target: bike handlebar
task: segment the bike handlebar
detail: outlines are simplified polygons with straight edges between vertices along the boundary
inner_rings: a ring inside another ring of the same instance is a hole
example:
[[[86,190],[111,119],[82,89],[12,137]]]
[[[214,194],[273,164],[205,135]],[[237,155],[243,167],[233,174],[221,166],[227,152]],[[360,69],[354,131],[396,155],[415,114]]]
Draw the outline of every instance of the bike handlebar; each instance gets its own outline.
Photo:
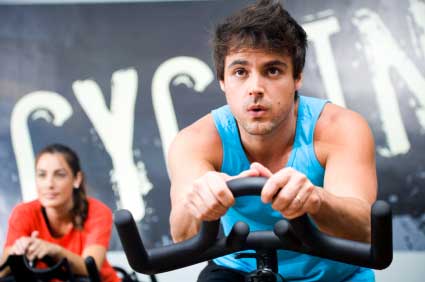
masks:
[[[378,201],[373,204],[371,211],[371,244],[333,237],[320,232],[312,223],[307,215],[303,215],[297,218],[288,221],[283,219],[276,223],[273,231],[258,231],[250,233],[248,224],[241,222],[235,223],[227,237],[217,239],[219,228],[219,220],[202,223],[200,231],[197,235],[186,241],[149,250],[145,248],[134,220],[130,212],[126,210],[120,210],[115,213],[114,221],[125,253],[131,267],[137,272],[148,274],[154,274],[173,270],[191,265],[217,257],[244,250],[285,249],[356,265],[377,269],[383,269],[390,265],[392,258],[392,218],[390,205],[383,201]],[[251,195],[259,195],[267,179],[262,177],[248,177],[228,181],[227,185],[235,197]]]

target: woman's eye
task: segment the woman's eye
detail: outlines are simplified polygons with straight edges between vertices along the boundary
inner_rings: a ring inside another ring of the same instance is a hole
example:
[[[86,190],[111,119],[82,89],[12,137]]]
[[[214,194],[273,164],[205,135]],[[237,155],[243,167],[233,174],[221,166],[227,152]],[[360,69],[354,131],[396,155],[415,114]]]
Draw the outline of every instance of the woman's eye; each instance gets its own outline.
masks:
[[[60,178],[63,178],[67,176],[67,175],[66,171],[56,171],[55,173],[55,177],[56,176]]]

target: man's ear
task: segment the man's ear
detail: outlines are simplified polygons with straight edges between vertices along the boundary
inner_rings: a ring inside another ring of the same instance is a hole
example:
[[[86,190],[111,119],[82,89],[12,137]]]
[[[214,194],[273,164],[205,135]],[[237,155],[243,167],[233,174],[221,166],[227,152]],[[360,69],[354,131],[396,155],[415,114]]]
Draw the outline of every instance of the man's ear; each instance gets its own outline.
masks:
[[[225,92],[225,86],[224,88],[225,84],[224,86],[224,80],[220,80],[219,82],[221,90],[224,92]]]
[[[300,76],[296,79],[295,80],[295,90],[298,91],[301,87],[303,83],[303,74],[302,72],[298,75]]]

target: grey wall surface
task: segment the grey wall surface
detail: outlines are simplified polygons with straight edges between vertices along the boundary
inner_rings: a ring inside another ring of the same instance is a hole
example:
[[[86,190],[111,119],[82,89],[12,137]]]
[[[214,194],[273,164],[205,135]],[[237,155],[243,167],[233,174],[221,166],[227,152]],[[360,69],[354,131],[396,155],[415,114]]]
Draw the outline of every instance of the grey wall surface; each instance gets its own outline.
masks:
[[[47,143],[62,142],[74,148],[81,157],[91,195],[107,203],[114,210],[127,207],[137,216],[140,230],[151,247],[170,243],[168,217],[170,209],[169,190],[164,154],[175,133],[225,101],[213,76],[213,68],[208,41],[213,25],[220,19],[251,1],[217,1],[186,2],[66,4],[0,5],[0,164],[0,244],[4,243],[9,213],[18,202],[34,198],[33,155]],[[328,99],[362,114],[369,122],[376,139],[379,197],[391,203],[394,215],[394,247],[396,251],[425,252],[425,3],[419,0],[401,1],[347,1],[325,0],[319,1],[285,1],[286,7],[308,32],[310,40],[302,94]],[[111,249],[120,250],[120,244],[114,232]]]

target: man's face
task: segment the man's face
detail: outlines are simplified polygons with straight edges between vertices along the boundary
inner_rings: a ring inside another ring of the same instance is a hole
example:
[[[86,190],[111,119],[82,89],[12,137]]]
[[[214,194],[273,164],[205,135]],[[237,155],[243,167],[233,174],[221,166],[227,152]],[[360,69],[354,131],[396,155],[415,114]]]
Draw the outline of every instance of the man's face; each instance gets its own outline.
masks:
[[[278,127],[284,125],[294,106],[294,99],[295,91],[301,87],[302,81],[302,75],[299,79],[294,79],[292,62],[289,56],[286,56],[255,49],[244,49],[228,54],[225,59],[224,70],[224,80],[220,81],[221,88],[225,93],[227,102],[238,123],[246,133],[253,135],[266,135],[273,132]]]

